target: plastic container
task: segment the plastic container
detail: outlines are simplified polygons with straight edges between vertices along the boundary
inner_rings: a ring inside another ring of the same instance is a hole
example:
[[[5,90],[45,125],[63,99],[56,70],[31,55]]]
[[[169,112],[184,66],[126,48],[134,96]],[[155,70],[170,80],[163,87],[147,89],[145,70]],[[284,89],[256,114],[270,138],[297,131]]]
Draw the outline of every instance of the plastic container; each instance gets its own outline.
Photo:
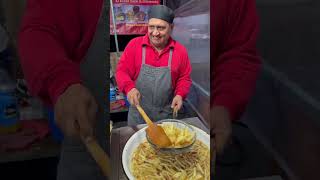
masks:
[[[111,83],[110,86],[110,93],[109,94],[110,102],[116,101],[116,95],[117,93],[115,88]]]
[[[0,133],[2,134],[13,133],[17,131],[19,129],[20,125],[18,116],[17,99],[15,93],[15,83],[11,79],[6,71],[2,69],[0,69]]]
[[[54,140],[60,143],[60,141],[61,143],[64,137],[62,132],[58,127],[55,122],[54,111],[52,109],[48,109],[47,114],[48,112],[49,129],[50,127],[51,133],[52,135]]]

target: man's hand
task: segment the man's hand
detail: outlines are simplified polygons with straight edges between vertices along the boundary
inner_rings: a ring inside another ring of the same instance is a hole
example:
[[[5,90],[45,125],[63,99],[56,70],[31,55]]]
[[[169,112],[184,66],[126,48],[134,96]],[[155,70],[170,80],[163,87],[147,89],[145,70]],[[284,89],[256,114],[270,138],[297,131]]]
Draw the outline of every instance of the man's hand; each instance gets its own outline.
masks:
[[[54,108],[55,110],[55,118],[57,124],[63,132],[65,136],[72,137],[80,137],[80,132],[85,138],[94,136],[94,132],[93,128],[95,123],[97,110],[98,108],[96,102],[94,98],[90,93],[87,88],[80,84],[76,84],[69,86],[63,94],[61,94],[56,103]]]
[[[171,108],[173,108],[177,111],[181,109],[183,102],[182,97],[180,95],[176,95],[173,99],[171,106]]]
[[[210,115],[210,122],[211,127],[210,131],[211,135],[211,147],[212,149],[216,149],[217,153],[221,154],[226,146],[229,142],[231,135],[232,131],[230,115],[228,111],[225,107],[219,106],[214,106],[211,108]]]
[[[128,100],[131,105],[139,105],[140,99],[141,96],[139,91],[135,88],[132,88],[127,94]]]

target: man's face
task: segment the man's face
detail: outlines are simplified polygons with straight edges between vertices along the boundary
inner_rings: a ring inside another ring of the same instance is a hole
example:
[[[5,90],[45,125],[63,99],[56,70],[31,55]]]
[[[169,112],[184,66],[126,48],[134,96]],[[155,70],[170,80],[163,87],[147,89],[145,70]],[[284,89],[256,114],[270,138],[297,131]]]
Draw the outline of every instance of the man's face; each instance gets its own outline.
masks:
[[[165,21],[160,19],[152,18],[151,18],[148,23],[148,31],[149,37],[151,44],[157,48],[163,48],[167,43],[172,31],[173,25],[172,25]]]

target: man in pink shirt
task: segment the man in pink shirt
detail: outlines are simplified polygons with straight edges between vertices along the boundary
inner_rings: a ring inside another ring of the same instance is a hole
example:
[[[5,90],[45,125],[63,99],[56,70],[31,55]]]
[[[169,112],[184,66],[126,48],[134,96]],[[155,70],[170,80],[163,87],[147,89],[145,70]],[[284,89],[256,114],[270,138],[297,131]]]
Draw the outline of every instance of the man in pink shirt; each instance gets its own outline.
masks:
[[[128,124],[131,125],[145,123],[135,107],[135,105],[141,105],[151,119],[155,121],[172,117],[173,109],[179,110],[180,113],[183,113],[183,101],[188,94],[191,84],[191,67],[186,48],[178,42],[170,37],[173,27],[174,14],[171,8],[161,5],[151,7],[148,15],[149,19],[148,26],[148,32],[145,36],[136,38],[130,41],[121,57],[117,67],[116,78],[119,89],[127,94],[128,99],[132,106],[129,108],[128,119]]]

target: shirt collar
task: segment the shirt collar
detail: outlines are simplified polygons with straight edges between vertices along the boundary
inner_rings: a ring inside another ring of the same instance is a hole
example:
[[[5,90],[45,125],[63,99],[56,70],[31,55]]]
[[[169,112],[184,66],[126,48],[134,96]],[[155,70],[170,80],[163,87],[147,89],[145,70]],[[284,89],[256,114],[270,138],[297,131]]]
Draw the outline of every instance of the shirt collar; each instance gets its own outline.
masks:
[[[149,40],[149,35],[147,34],[143,36],[142,45],[152,46],[152,45]],[[167,47],[174,48],[175,42],[175,40],[170,36],[168,41],[169,41],[167,45],[164,49],[165,49],[169,48]]]

